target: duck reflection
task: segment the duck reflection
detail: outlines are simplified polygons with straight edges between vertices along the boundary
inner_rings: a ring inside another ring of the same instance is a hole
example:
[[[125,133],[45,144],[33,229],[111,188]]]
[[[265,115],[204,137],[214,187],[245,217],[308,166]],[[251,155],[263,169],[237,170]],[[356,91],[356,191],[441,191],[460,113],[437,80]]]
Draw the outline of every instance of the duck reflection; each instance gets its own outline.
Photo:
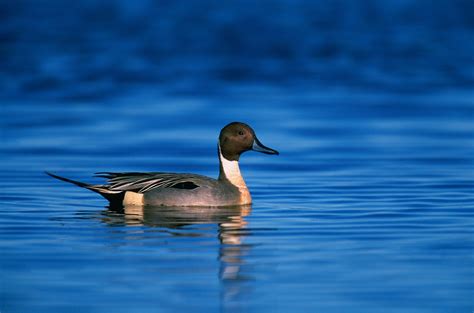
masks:
[[[198,224],[218,224],[218,233],[217,237],[220,243],[218,252],[220,264],[219,274],[219,278],[224,281],[235,280],[246,280],[241,275],[241,267],[244,263],[244,257],[250,247],[249,245],[244,245],[242,241],[246,234],[246,228],[247,222],[244,218],[251,213],[251,205],[223,207],[172,207],[128,205],[126,206],[108,207],[108,210],[104,211],[103,222],[113,225],[141,226],[160,227],[165,228],[169,234],[179,236],[199,236],[203,234],[188,232],[184,233],[177,231],[183,227]]]

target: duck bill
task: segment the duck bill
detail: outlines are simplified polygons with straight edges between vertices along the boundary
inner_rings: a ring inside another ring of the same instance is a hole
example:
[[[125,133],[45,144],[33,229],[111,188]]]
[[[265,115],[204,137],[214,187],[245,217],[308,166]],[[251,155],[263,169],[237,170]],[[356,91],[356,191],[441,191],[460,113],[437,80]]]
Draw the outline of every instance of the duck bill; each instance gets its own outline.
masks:
[[[275,150],[265,146],[255,137],[253,145],[251,150],[264,153],[267,154],[272,154],[279,155],[279,152]]]

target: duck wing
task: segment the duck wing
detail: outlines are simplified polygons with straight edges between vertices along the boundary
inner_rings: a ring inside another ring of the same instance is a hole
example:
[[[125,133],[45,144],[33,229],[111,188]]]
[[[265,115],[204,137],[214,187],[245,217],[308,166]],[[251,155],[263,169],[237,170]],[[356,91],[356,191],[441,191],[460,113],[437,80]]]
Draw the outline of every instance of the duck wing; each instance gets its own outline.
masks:
[[[107,180],[107,188],[112,191],[132,191],[142,193],[158,188],[167,188],[194,189],[203,186],[211,186],[214,180],[205,176],[193,174],[175,173],[171,173],[153,172],[149,173],[135,172],[122,173],[110,172],[99,172],[94,176],[108,179]]]

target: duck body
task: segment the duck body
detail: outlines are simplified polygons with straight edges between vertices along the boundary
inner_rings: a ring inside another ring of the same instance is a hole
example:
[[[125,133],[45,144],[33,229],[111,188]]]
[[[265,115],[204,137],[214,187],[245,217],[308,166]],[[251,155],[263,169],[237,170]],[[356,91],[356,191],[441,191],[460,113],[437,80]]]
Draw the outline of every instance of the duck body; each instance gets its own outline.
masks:
[[[123,201],[124,205],[132,204],[141,204],[157,206],[223,206],[244,205],[251,204],[252,200],[248,188],[240,189],[230,183],[225,181],[221,181],[203,176],[199,178],[200,186],[193,189],[159,188],[150,191],[143,194],[134,194],[128,195],[126,193]],[[139,203],[134,203],[135,199],[139,200]],[[143,201],[140,203],[140,197]]]
[[[217,179],[195,174],[153,172],[147,173],[132,172],[126,173],[102,172],[95,175],[107,179],[107,183],[102,185],[92,185],[76,181],[53,174],[46,173],[53,177],[99,193],[114,205],[123,205],[178,206],[188,207],[193,206],[211,207],[245,205],[251,204],[252,200],[250,193],[241,174],[238,161],[241,154],[246,151],[253,150],[269,154],[278,154],[278,152],[261,144],[250,127],[243,123],[235,122],[229,124],[221,130],[218,145],[218,152],[220,168],[219,175]]]

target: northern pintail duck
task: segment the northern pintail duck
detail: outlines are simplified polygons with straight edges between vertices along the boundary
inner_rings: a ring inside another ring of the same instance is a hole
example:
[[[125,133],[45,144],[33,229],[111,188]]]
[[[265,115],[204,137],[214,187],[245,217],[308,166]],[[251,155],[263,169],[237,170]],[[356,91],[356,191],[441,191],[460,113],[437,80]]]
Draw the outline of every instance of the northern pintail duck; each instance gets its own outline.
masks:
[[[76,181],[46,172],[53,177],[99,193],[114,205],[192,206],[226,206],[251,204],[252,200],[249,191],[241,174],[238,162],[241,154],[251,150],[269,154],[280,154],[275,150],[264,146],[257,138],[253,129],[245,123],[234,122],[227,125],[221,130],[218,141],[218,151],[220,167],[219,178],[215,179],[195,174],[152,172],[148,173],[136,172],[122,173],[104,172],[96,173],[97,177],[107,178],[107,184],[93,185]]]

